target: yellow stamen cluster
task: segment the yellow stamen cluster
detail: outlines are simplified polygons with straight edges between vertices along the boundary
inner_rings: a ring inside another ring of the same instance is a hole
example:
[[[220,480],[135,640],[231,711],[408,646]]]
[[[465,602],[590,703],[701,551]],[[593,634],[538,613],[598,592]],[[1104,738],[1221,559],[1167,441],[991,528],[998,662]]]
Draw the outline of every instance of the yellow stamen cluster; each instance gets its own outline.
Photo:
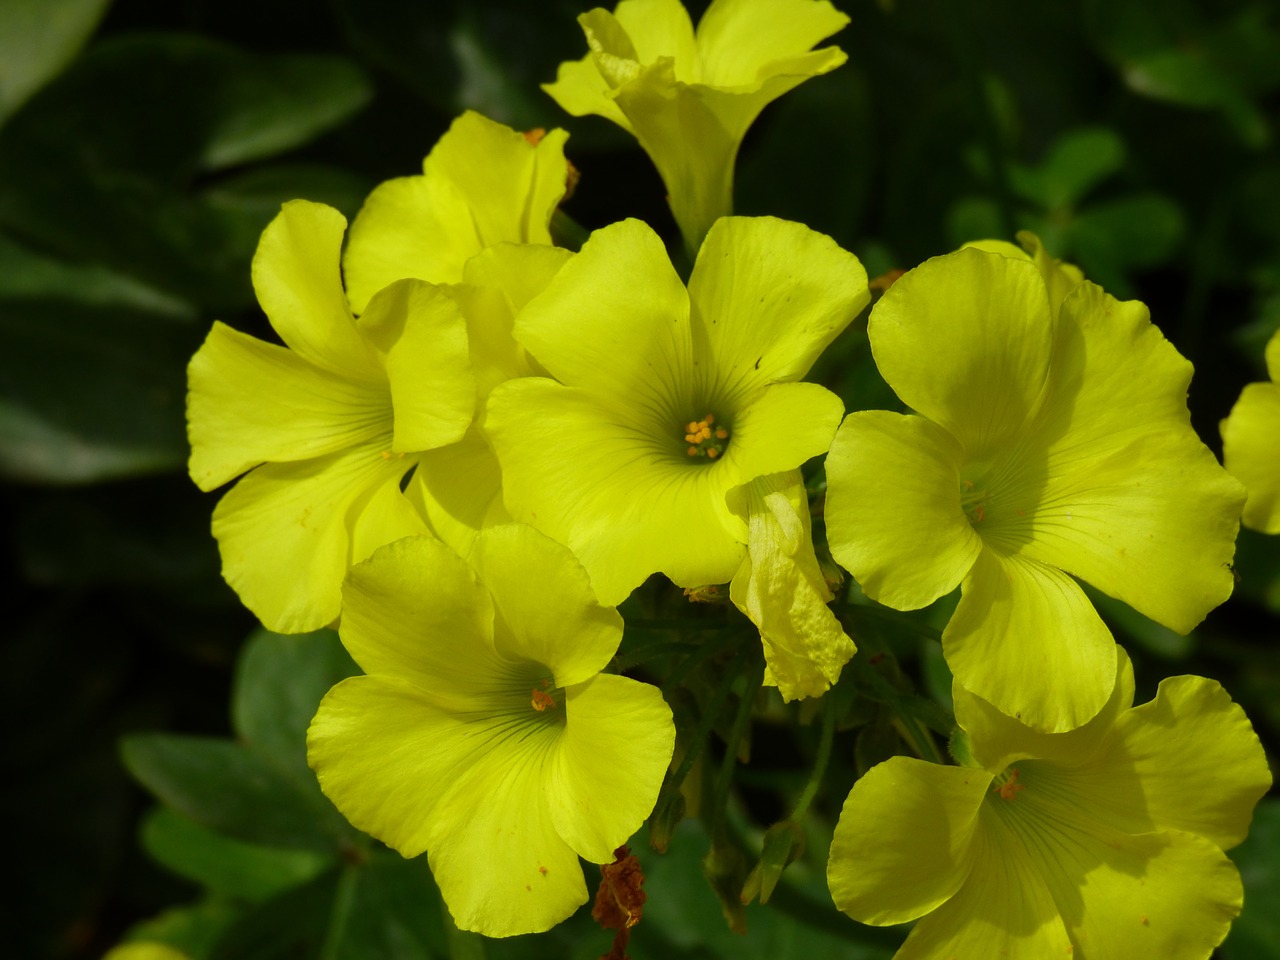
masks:
[[[688,456],[693,457],[704,456],[712,461],[722,454],[727,444],[729,433],[724,427],[713,427],[715,420],[713,413],[708,413],[700,420],[692,421],[685,425],[685,441],[690,445],[687,449]]]

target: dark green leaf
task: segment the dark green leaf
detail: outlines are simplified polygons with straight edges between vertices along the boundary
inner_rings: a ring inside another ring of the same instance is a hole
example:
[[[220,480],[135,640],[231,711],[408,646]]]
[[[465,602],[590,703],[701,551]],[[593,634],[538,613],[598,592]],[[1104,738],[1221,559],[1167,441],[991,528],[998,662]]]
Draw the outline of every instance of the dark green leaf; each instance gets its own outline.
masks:
[[[183,468],[187,454],[183,408],[185,393],[185,363],[197,344],[193,330],[120,308],[94,308],[45,300],[0,301],[0,432],[0,474],[27,481],[82,482]]]
[[[1120,169],[1125,159],[1125,145],[1114,132],[1106,128],[1090,127],[1068,131],[1058,139],[1040,165],[1040,174],[1043,191],[1041,201],[1046,209],[1075,205],[1089,193],[1095,186]]]
[[[1245,889],[1245,905],[1242,915],[1234,922],[1230,935],[1220,950],[1225,960],[1257,960],[1280,957],[1280,915],[1274,907],[1280,903],[1280,801],[1273,798],[1264,801],[1256,808],[1249,836],[1243,844],[1230,853],[1239,868]]]
[[[6,0],[0,7],[0,123],[38,89],[62,69],[88,39],[111,0]]]
[[[333,850],[338,840],[330,825],[332,814],[318,788],[306,789],[259,754],[242,745],[223,739],[157,734],[128,736],[122,743],[122,756],[132,775],[164,802],[200,825],[249,842],[279,847],[297,847],[325,851]]]
[[[306,764],[306,731],[322,697],[337,681],[360,672],[334,633],[326,630],[304,635],[284,636],[260,630],[249,639],[239,659],[232,706],[233,724],[240,735],[284,770],[308,782],[314,782],[314,777]]]
[[[333,855],[310,850],[267,847],[235,840],[202,826],[166,808],[157,808],[144,821],[141,834],[143,846],[153,858],[171,870],[199,883],[211,892],[234,898],[257,902],[312,879],[333,863]]]
[[[97,264],[170,295],[208,305],[217,313],[249,302],[248,264],[262,221],[246,231],[244,215],[210,203],[203,193],[209,172],[228,163],[258,158],[307,141],[357,109],[368,96],[368,86],[355,70],[339,58],[254,56],[195,36],[152,36],[119,39],[98,45],[28,103],[0,133],[0,220],[14,232],[70,261]]]

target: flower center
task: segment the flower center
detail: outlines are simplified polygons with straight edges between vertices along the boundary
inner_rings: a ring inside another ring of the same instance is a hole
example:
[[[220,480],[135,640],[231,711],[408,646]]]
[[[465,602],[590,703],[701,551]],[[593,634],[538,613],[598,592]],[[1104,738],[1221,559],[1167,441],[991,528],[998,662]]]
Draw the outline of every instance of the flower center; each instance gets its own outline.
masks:
[[[721,456],[728,445],[729,431],[724,427],[715,425],[716,419],[713,413],[709,412],[701,419],[685,424],[685,440],[688,445],[686,452],[689,457],[694,458],[702,457],[708,460],[714,460]]]
[[[1008,801],[1014,800],[1019,792],[1025,789],[1025,784],[1019,782],[1019,771],[1015,768],[1010,768],[1006,773],[997,778],[992,790],[999,795],[1001,799]]]
[[[982,523],[987,517],[988,484],[985,477],[979,475],[979,479],[962,478],[960,484],[961,506],[971,525],[975,526]]]
[[[558,711],[563,707],[564,699],[564,689],[555,686],[553,679],[544,677],[534,684],[531,690],[530,706],[539,713],[546,713]]]

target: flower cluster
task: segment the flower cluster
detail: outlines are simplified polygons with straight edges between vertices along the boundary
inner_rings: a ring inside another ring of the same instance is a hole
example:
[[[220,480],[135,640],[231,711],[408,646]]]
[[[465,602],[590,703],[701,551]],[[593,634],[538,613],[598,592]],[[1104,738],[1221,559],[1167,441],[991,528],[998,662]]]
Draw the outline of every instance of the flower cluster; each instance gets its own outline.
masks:
[[[827,695],[857,650],[843,614],[855,602],[913,611],[960,589],[941,647],[954,678],[955,766],[897,757],[871,769],[848,794],[827,869],[836,906],[869,924],[922,919],[899,956],[1208,956],[1240,908],[1240,879],[1222,851],[1240,841],[1271,776],[1244,714],[1212,680],[1166,680],[1153,702],[1134,709],[1132,667],[1080,584],[1085,582],[1185,634],[1231,593],[1233,544],[1246,492],[1194,434],[1185,402],[1191,369],[1136,302],[1118,301],[1024,234],[1021,247],[989,239],[928,261],[896,280],[871,309],[865,328],[879,372],[910,411],[855,410],[806,375],[872,301],[863,265],[833,240],[798,222],[731,215],[734,159],[748,127],[768,101],[845,60],[838,48],[810,49],[847,21],[824,0],[714,0],[696,30],[677,0],[629,0],[580,18],[591,51],[546,88],[572,114],[598,113],[633,132],[662,175],[690,260],[683,271],[652,227],[635,219],[602,226],[574,251],[553,245],[550,224],[573,179],[562,131],[524,135],[473,113],[462,116],[427,157],[423,174],[379,185],[352,224],[322,204],[292,201],[264,231],[252,271],[258,298],[283,347],[217,324],[190,365],[191,477],[206,490],[240,477],[213,514],[226,579],[270,629],[297,633],[333,623],[363,673],[332,688],[310,726],[309,759],[323,790],[353,824],[409,857],[425,853],[457,926],[497,937],[548,929],[589,899],[578,858],[607,865],[657,806],[668,817],[736,676],[705,698],[673,772],[677,727],[658,687],[618,674],[623,633],[618,607],[655,573],[698,598],[727,593],[752,629],[729,662],[756,664],[731,727],[743,729],[762,681],[787,701]],[[1247,393],[1224,428],[1231,470],[1250,486],[1246,520],[1276,530],[1274,383]],[[813,526],[811,462],[825,455],[825,543],[863,593],[832,608],[838,579]],[[711,650],[692,652],[662,688],[682,681]],[[1204,785],[1189,802],[1177,785],[1193,777]]]

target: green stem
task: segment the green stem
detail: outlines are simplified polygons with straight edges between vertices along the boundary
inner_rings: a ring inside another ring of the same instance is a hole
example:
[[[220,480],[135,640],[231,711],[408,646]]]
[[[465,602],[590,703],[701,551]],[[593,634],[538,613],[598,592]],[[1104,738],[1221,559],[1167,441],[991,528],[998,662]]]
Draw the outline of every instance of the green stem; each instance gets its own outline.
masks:
[[[837,712],[835,701],[835,693],[834,689],[827,693],[823,707],[823,717],[817,756],[812,773],[793,811],[791,818],[794,823],[803,818],[816,795],[823,779],[829,760],[833,743]]]
[[[353,866],[345,866],[342,871],[338,881],[320,956],[321,960],[333,960],[341,954],[347,925],[352,913],[359,881],[360,868]]]
[[[898,710],[895,703],[892,724],[901,737],[912,747],[920,758],[934,763],[943,764],[948,763],[935,743],[931,732],[904,711]]]
[[[745,734],[756,693],[762,685],[765,665],[761,656],[750,670],[744,691],[733,720],[724,755],[713,786],[709,806],[711,812],[710,833],[714,837],[724,816],[728,795],[738,751],[738,745]],[[734,667],[730,672],[730,678],[739,672],[742,661],[752,648],[744,647],[735,660]]]
[[[730,669],[726,671],[715,688],[710,702],[701,717],[689,747],[676,771],[668,777],[663,786],[658,804],[678,791],[699,756],[722,709],[737,673],[737,669],[748,650],[745,646],[735,658]],[[693,659],[692,655],[687,661]]]

